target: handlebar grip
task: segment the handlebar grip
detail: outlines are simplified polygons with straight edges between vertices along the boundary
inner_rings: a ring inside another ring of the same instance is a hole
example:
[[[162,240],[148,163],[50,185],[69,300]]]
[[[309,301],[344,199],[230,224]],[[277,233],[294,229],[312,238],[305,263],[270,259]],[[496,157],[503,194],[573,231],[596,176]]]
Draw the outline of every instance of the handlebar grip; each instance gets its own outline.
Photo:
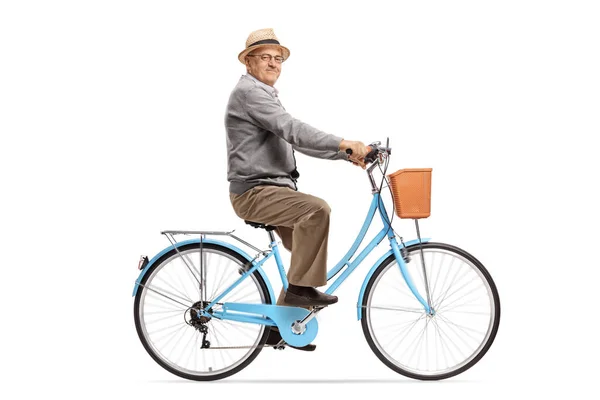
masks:
[[[369,146],[365,146],[369,149],[369,153],[364,157],[364,162],[368,164],[374,162],[377,155],[379,151],[378,151],[377,147]],[[349,148],[344,151],[349,155],[352,155],[353,153],[352,149]]]
[[[349,155],[352,155],[353,153],[352,149],[348,148],[344,151]],[[370,149],[370,153],[369,154],[373,152],[373,148],[370,146],[365,146]]]

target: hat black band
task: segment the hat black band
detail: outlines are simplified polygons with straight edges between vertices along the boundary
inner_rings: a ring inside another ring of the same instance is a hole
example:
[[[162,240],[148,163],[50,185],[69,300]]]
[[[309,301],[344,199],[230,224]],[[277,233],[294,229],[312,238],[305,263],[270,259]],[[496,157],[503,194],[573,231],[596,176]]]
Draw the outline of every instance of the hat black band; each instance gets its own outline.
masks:
[[[254,43],[247,47],[249,47],[258,45],[269,44],[273,44],[280,45],[279,41],[278,41],[274,39],[264,39],[266,40],[261,40]]]

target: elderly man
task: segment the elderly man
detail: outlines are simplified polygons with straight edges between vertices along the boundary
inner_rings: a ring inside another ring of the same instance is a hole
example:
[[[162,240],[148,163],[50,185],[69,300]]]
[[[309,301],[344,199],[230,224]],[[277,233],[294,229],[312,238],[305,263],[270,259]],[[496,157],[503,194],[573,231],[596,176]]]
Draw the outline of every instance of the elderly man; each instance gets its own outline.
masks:
[[[225,121],[227,136],[228,164],[228,180],[230,184],[230,198],[234,211],[242,219],[274,226],[285,248],[291,251],[291,264],[287,275],[289,284],[287,291],[282,290],[276,304],[305,307],[330,305],[337,302],[337,297],[320,292],[314,288],[326,285],[327,254],[330,208],[323,199],[298,191],[297,182],[299,175],[297,171],[294,150],[316,158],[335,160],[349,160],[365,169],[364,159],[369,149],[361,141],[350,141],[334,135],[325,133],[291,116],[283,107],[274,86],[281,72],[282,63],[289,57],[290,51],[280,44],[272,29],[263,29],[251,33],[246,42],[246,47],[237,57],[246,66],[247,74],[243,75],[232,92],[227,107]],[[313,350],[315,345],[310,345],[302,350]],[[346,154],[347,148],[352,150],[351,157]]]

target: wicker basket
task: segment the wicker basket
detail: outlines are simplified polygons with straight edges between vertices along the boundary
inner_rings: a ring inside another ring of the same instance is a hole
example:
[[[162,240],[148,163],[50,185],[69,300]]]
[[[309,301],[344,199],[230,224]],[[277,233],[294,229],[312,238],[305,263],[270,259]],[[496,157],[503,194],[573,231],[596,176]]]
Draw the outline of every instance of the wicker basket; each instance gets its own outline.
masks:
[[[389,181],[392,191],[395,208],[395,212],[398,217],[406,219],[418,219],[430,217],[431,189],[431,178],[432,168],[424,168],[418,169],[414,169],[402,169],[388,175]]]

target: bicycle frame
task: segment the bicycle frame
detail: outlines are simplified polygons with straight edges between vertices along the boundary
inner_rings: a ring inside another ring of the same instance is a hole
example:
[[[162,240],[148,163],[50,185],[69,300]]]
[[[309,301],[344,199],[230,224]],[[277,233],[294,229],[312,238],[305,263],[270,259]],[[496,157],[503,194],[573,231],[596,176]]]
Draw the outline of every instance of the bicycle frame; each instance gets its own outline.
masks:
[[[346,266],[346,270],[328,287],[325,293],[333,294],[361,263],[379,244],[387,234],[391,248],[391,253],[395,255],[402,275],[412,293],[423,306],[426,312],[430,312],[430,307],[417,290],[407,270],[406,264],[402,255],[389,221],[387,213],[379,192],[375,192],[368,212],[361,229],[352,246],[337,264],[326,273],[328,282],[332,279]],[[213,300],[205,309],[209,310],[218,303],[247,277],[262,266],[268,259],[274,256],[283,286],[287,290],[288,282],[284,265],[282,261],[277,242],[271,233],[272,241],[270,245],[272,250],[245,273],[233,284]],[[363,241],[377,211],[378,210],[384,226],[380,232],[375,236],[353,261],[349,261]],[[236,320],[242,320],[246,322],[252,322],[265,323],[263,318],[258,318],[250,316],[241,316],[241,319],[236,316]],[[430,239],[424,238],[421,242],[426,242]],[[410,241],[409,244],[419,243],[416,241]],[[387,257],[382,257],[377,265]],[[374,269],[367,275],[367,279],[371,275]]]

